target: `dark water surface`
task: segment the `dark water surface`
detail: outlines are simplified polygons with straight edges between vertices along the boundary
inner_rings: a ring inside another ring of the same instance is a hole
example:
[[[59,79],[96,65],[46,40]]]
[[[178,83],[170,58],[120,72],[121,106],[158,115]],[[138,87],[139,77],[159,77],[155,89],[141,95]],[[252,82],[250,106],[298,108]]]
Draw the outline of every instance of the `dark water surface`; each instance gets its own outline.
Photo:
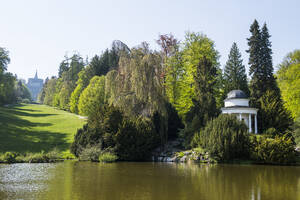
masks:
[[[283,200],[300,200],[300,167],[284,166],[242,165],[207,165],[163,163],[131,163],[125,162],[109,164],[82,162],[69,162],[53,164],[26,164],[0,165],[0,199],[49,199],[54,200],[59,199],[82,200],[99,199],[116,200],[129,199],[144,200],[177,199],[190,200],[194,199],[201,200]]]

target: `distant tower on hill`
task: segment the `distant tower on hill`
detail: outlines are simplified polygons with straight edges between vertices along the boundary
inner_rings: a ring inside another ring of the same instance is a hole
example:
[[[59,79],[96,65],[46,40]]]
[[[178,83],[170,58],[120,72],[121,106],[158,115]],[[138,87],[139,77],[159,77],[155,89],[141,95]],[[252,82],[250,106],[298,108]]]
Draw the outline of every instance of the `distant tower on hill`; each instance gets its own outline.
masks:
[[[27,87],[29,90],[31,94],[32,99],[33,101],[37,101],[38,94],[39,94],[43,87],[43,79],[39,79],[37,73],[37,69],[34,77],[35,78],[29,78],[28,80]]]

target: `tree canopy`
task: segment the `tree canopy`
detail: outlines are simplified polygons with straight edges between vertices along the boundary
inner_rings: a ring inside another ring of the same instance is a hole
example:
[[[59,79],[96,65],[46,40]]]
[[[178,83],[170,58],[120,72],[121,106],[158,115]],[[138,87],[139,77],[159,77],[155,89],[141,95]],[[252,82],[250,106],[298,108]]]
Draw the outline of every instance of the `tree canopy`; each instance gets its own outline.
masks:
[[[274,115],[283,117],[278,121],[290,121],[289,117],[289,113],[283,107],[280,90],[277,85],[276,80],[273,74],[272,53],[270,38],[271,37],[266,24],[263,25],[261,30],[257,21],[255,20],[250,28],[251,36],[248,40],[249,49],[247,51],[249,54],[249,66],[250,64],[249,75],[251,76],[250,87],[251,101],[251,105],[259,109],[258,114],[258,121],[259,131],[263,132],[270,128],[273,128],[282,130],[283,126],[275,127],[268,122]],[[271,99],[278,109],[271,112],[265,109],[266,107],[260,104],[265,101],[263,99],[268,91],[273,95],[267,95],[272,97]],[[285,125],[284,129],[287,130],[291,123],[284,123]],[[285,114],[280,114],[280,112],[285,112]]]
[[[280,88],[285,107],[291,112],[293,118],[295,119],[300,116],[300,50],[295,50],[287,55],[279,66],[279,70],[277,72],[277,79],[279,87]]]
[[[248,86],[247,77],[245,67],[243,64],[243,61],[241,57],[241,54],[238,48],[236,43],[233,43],[233,44],[231,48],[229,56],[228,54],[228,59],[225,66],[224,71],[224,93],[226,94],[232,90],[238,89],[243,91],[244,92],[249,96],[250,94]]]

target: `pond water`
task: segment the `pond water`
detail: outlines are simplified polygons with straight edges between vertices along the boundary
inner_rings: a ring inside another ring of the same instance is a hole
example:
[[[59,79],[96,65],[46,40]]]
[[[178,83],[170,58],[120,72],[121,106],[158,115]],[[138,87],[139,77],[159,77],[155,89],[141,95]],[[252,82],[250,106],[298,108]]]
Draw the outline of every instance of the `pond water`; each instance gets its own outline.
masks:
[[[190,200],[194,199],[201,200],[279,200],[300,200],[300,167],[290,166],[239,165],[220,165],[160,163],[155,163],[147,162],[143,163],[131,162],[123,162],[108,164],[69,161],[67,162],[52,164],[26,164],[0,165],[0,199],[49,199],[54,200],[58,199],[83,200],[95,199],[120,200],[125,199],[150,200],[170,199],[175,200],[179,199]]]

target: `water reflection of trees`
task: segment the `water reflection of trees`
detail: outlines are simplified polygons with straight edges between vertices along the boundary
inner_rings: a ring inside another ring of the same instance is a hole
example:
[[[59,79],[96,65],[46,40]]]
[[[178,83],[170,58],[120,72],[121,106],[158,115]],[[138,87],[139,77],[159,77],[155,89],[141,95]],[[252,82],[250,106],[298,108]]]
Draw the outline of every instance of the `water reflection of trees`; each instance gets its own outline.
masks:
[[[185,173],[190,173],[190,174],[194,191],[198,189],[203,199],[300,199],[300,167],[255,165],[180,165],[175,167],[179,167]]]
[[[58,166],[54,177],[49,183],[49,188],[46,194],[49,198],[55,199],[59,198],[66,199],[97,199],[160,199],[207,199],[211,200],[218,199],[230,200],[241,199],[300,199],[300,167],[294,167],[267,166],[259,165],[206,165],[184,164],[148,163],[118,163],[108,164],[76,162],[70,162]]]

